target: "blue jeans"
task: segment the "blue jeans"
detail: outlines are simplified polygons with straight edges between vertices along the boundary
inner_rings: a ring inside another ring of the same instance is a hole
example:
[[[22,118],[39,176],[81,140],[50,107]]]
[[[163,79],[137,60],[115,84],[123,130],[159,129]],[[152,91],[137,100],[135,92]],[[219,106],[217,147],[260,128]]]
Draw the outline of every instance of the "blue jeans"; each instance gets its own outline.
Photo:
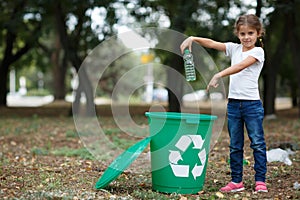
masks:
[[[264,114],[264,110],[262,104],[260,100],[241,100],[229,99],[227,107],[228,113],[228,128],[230,139],[230,157],[231,177],[233,182],[238,183],[242,181],[243,173],[244,133],[244,126],[246,127],[247,131],[251,144],[250,146],[253,150],[254,159],[255,163],[254,165],[255,175],[255,181],[261,181],[265,182],[265,178],[267,170],[266,145],[264,138],[263,122]]]

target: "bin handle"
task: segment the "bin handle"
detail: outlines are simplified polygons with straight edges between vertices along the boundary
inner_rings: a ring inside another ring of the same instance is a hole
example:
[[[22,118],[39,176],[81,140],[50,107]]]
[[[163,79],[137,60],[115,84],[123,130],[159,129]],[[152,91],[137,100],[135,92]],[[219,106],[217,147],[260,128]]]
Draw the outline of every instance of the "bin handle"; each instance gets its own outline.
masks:
[[[187,124],[199,124],[199,119],[191,118],[187,118],[186,121]]]

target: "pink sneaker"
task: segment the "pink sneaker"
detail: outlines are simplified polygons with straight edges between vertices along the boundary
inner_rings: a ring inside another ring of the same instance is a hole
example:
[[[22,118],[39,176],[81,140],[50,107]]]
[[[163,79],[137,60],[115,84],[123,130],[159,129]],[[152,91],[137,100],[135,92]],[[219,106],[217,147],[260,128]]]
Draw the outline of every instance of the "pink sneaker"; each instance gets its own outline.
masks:
[[[255,191],[258,192],[268,192],[268,191],[267,187],[265,183],[260,181],[257,181],[256,184]]]
[[[243,182],[237,183],[229,182],[231,183],[229,183],[224,187],[223,187],[219,190],[222,192],[236,192],[243,191],[245,189],[243,185]]]

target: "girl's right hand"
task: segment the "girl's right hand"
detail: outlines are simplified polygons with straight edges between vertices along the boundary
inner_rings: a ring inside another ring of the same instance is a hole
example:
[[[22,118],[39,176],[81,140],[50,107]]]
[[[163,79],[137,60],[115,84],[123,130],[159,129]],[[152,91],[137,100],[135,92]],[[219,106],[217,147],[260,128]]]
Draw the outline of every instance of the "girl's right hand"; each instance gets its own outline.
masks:
[[[181,46],[180,44],[181,53],[183,54],[185,49],[188,48],[191,53],[192,51],[192,47],[191,49],[193,41],[193,37],[191,36],[187,38],[182,42]]]
[[[207,86],[206,92],[207,91],[208,92],[210,88],[211,87],[216,88],[220,85],[219,84],[218,82],[221,77],[221,75],[222,74],[218,73],[214,75],[213,78],[212,78]]]

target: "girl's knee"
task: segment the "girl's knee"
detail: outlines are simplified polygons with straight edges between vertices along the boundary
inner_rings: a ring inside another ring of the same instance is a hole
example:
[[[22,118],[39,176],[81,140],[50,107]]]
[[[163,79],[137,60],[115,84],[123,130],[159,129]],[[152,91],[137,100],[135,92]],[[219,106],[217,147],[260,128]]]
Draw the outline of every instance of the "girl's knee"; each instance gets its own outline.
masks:
[[[266,143],[264,142],[254,143],[252,142],[250,146],[254,151],[266,151]]]

